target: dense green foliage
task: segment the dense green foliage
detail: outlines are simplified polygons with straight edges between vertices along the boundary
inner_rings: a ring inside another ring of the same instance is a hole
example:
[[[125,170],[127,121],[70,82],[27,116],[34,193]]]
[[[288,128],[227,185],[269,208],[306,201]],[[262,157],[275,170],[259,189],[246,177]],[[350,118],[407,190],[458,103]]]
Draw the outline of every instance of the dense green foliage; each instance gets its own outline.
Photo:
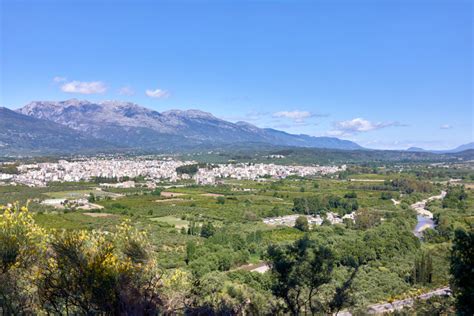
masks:
[[[299,198],[295,198],[293,202],[294,203],[293,210],[294,212],[302,214],[312,214],[319,215],[324,214],[329,211],[337,212],[338,214],[343,215],[357,210],[359,206],[357,199],[352,197],[353,195],[343,198],[334,195],[330,195],[322,199],[316,196],[305,197]]]
[[[184,165],[176,168],[176,172],[179,174],[184,174],[193,175],[196,173],[197,173],[199,166],[198,164],[192,164],[190,165]]]

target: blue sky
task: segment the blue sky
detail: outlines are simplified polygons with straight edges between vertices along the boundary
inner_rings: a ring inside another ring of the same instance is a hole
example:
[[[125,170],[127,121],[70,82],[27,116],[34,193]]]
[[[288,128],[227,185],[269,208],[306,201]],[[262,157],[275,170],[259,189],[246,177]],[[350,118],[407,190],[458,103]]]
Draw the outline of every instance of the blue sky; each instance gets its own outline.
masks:
[[[271,127],[294,133],[303,133],[316,136],[334,136],[355,141],[370,148],[406,148],[412,146],[436,149],[450,148],[473,140],[473,6],[471,1],[451,0],[417,0],[275,1],[46,1],[38,0],[24,1],[2,0],[1,5],[0,105],[15,109],[33,100],[60,100],[75,98],[97,101],[109,99],[127,100],[157,110],[198,108],[230,121],[244,120],[261,127]]]

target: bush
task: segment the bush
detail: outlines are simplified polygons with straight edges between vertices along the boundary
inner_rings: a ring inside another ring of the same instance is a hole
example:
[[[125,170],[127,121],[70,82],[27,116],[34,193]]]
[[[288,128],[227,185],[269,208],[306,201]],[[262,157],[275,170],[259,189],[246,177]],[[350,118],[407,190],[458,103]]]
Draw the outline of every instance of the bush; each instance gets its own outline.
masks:
[[[309,231],[309,226],[307,218],[304,216],[300,216],[296,219],[294,227],[299,230],[305,232]]]

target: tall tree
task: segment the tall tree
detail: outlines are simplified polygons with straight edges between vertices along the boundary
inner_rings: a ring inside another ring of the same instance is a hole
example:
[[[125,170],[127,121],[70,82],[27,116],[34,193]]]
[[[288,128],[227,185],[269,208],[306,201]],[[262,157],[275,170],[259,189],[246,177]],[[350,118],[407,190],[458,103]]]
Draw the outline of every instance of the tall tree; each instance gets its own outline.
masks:
[[[309,312],[312,314],[323,312],[322,304],[315,299],[321,286],[330,282],[332,273],[334,266],[334,257],[332,252],[329,248],[317,244],[312,240],[306,237],[296,241],[293,245],[283,246],[270,246],[268,250],[268,256],[271,263],[271,270],[275,280],[273,287],[273,291],[276,296],[282,298],[285,302],[289,312],[293,315],[298,315]]]
[[[474,230],[468,231],[457,229],[455,233],[451,255],[451,272],[452,276],[451,285],[456,301],[457,312],[461,315],[474,315]]]

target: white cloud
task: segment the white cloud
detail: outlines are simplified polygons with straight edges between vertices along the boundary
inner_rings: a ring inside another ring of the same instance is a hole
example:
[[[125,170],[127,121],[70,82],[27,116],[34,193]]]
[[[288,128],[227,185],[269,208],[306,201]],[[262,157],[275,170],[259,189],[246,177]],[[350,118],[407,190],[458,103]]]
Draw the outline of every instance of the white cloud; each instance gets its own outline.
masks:
[[[147,89],[145,92],[146,95],[153,98],[165,98],[169,96],[169,95],[168,91],[160,89],[153,90]]]
[[[67,78],[59,76],[57,76],[53,78],[53,82],[55,83],[59,83],[67,81]]]
[[[366,120],[362,118],[355,118],[351,120],[339,121],[334,123],[334,129],[328,132],[329,135],[336,136],[344,136],[351,135],[363,132],[367,132],[391,126],[404,126],[397,122],[373,122]]]
[[[135,94],[135,91],[129,86],[124,86],[120,88],[118,92],[121,95],[130,96]]]
[[[103,82],[99,81],[88,82],[74,81],[64,83],[61,87],[61,91],[69,93],[90,94],[98,94],[106,92],[107,89],[106,86]]]
[[[451,129],[454,127],[452,125],[448,124],[444,124],[440,126],[440,129]]]
[[[290,119],[297,123],[303,123],[306,119],[314,116],[311,112],[305,111],[300,111],[296,110],[294,111],[283,111],[277,112],[273,114],[273,117],[278,118],[285,118]]]

